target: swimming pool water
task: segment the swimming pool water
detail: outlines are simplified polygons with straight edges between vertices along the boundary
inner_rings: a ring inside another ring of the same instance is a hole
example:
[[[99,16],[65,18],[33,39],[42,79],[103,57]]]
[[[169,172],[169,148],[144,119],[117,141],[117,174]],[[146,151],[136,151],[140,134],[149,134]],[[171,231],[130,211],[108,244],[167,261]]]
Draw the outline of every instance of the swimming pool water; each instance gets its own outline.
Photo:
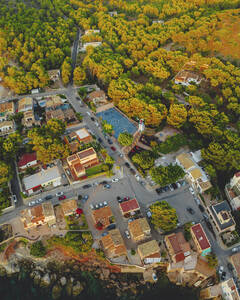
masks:
[[[114,108],[111,108],[107,110],[96,114],[96,115],[98,118],[102,118],[102,120],[106,120],[107,122],[113,126],[114,132],[114,137],[117,138],[118,138],[119,134],[124,132],[128,132],[129,133],[134,134],[137,130],[136,126],[131,123],[127,118],[120,113]]]

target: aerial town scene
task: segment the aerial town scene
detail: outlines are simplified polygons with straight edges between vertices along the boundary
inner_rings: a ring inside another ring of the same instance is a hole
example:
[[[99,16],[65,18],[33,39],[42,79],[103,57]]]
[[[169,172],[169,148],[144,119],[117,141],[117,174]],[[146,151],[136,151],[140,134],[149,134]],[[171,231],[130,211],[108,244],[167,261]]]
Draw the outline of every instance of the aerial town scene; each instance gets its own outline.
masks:
[[[204,299],[240,300],[240,0],[104,0],[1,0],[0,5],[0,300],[71,300],[147,300],[193,300]]]

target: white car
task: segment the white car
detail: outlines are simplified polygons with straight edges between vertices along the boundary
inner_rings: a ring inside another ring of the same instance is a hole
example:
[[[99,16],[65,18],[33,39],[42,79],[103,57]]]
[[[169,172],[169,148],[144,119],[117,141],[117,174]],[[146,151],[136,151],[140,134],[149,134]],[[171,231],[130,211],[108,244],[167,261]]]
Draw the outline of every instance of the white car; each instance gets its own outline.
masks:
[[[189,191],[190,191],[192,195],[195,195],[194,191],[192,187],[189,187]]]
[[[137,173],[135,176],[137,181],[140,181],[140,177]]]
[[[59,197],[63,195],[65,193],[61,192],[59,192],[55,194],[57,195],[55,196]]]
[[[91,116],[90,112],[87,111],[86,113],[90,116]]]
[[[92,209],[93,211],[94,207],[91,203],[90,205],[90,209]]]
[[[104,201],[103,204],[105,206],[109,205],[108,204],[107,201]]]
[[[130,239],[130,234],[128,230],[125,231],[125,237],[126,235],[127,239]]]
[[[115,183],[119,181],[119,179],[117,178],[115,178],[111,180],[113,181],[111,182]]]
[[[222,275],[224,268],[223,266],[220,266],[218,271],[220,275],[221,273]]]
[[[103,207],[103,203],[99,203],[99,207],[102,208]]]
[[[236,253],[238,250],[239,249],[235,247],[233,248],[232,249],[232,253]]]

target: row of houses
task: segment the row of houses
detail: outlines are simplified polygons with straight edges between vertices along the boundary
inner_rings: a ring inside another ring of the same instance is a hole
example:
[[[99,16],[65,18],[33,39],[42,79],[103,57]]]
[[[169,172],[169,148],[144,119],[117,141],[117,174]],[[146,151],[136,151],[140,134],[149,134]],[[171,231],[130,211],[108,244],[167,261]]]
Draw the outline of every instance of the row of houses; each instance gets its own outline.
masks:
[[[23,224],[25,230],[27,230],[38,227],[38,226],[47,225],[50,227],[55,224],[56,224],[56,217],[53,206],[51,202],[46,202],[39,205],[29,208],[25,209],[20,212],[20,218]],[[64,216],[68,216],[71,215],[76,212],[77,208],[77,201],[73,199],[71,199],[67,200],[61,201],[60,205]]]

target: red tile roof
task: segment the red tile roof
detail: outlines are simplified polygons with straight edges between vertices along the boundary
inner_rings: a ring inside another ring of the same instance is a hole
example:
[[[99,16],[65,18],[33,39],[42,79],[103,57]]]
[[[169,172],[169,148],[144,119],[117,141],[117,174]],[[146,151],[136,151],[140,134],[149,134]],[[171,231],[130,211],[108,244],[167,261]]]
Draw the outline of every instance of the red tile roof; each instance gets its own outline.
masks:
[[[184,260],[185,258],[184,254],[182,252],[178,254],[175,256],[176,263]]]
[[[26,153],[21,156],[19,161],[18,163],[18,167],[22,167],[26,165],[26,164],[34,161],[38,159],[37,158],[36,152],[32,153]]]
[[[120,207],[123,213],[125,213],[139,209],[139,205],[136,199],[135,198],[127,201],[123,201],[125,202],[120,203]]]
[[[198,224],[197,224],[191,227],[192,231],[194,234],[202,250],[203,250],[207,249],[211,247],[206,235],[200,223]]]

